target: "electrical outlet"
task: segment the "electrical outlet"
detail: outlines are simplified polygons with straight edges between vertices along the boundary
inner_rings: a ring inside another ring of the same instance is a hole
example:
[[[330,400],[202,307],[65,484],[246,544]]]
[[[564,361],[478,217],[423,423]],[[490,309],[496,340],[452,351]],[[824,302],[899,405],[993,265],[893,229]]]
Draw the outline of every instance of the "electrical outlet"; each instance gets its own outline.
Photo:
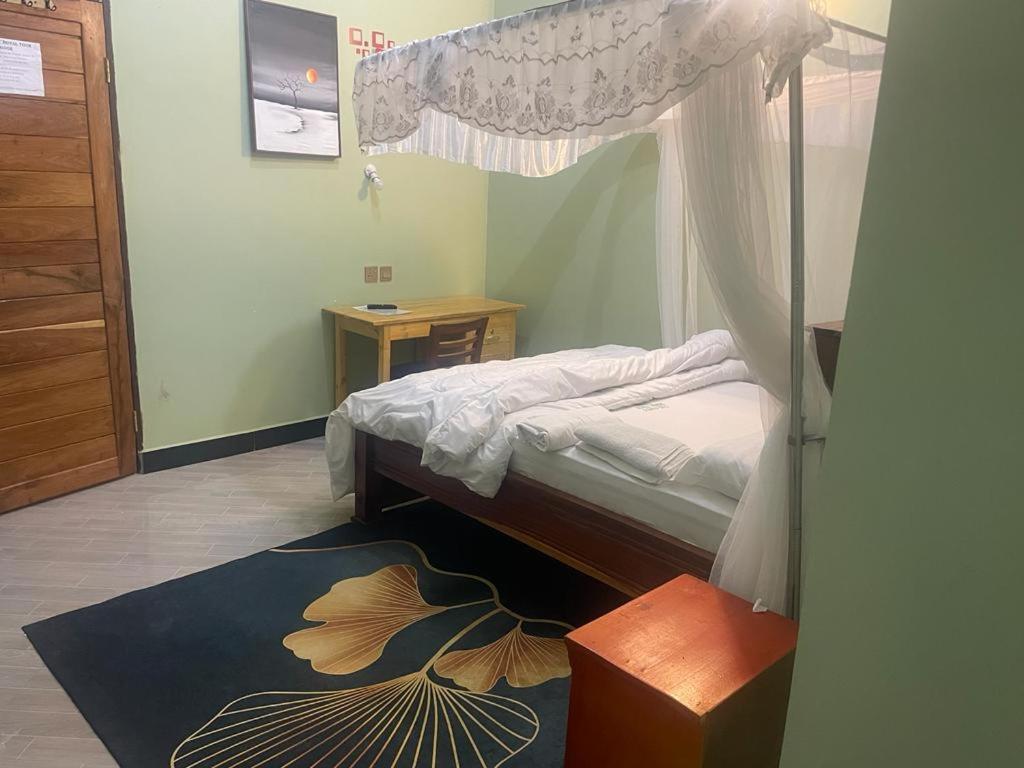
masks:
[[[377,283],[379,280],[379,270],[377,266],[364,266],[364,283]]]
[[[379,273],[380,282],[384,283],[387,282],[391,282],[393,278],[393,270],[391,266],[381,266]]]

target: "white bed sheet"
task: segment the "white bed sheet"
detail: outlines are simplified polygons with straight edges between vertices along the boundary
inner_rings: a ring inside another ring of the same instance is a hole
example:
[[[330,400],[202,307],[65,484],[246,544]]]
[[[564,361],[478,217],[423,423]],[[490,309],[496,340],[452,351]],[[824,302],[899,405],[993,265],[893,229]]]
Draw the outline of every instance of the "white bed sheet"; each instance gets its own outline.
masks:
[[[656,432],[681,441],[699,453],[709,446],[742,439],[753,433],[763,436],[763,425],[760,407],[762,388],[750,382],[736,381],[712,385],[695,391],[616,411],[614,415],[631,425]]]
[[[632,405],[674,395],[718,382],[750,379],[749,371],[740,360],[731,335],[725,331],[711,331],[696,335],[680,348],[646,351],[630,347],[608,346],[422,372],[352,394],[328,417],[326,453],[335,500],[355,490],[355,433],[360,430],[386,439],[406,442],[423,449],[423,465],[437,474],[458,479],[471,490],[489,499],[498,492],[508,468],[518,421],[529,417],[529,410],[589,405],[607,407]]]
[[[521,439],[516,441],[510,469],[537,481],[648,525],[675,538],[715,553],[723,539],[737,505],[737,500],[716,491],[674,480],[657,486],[643,483],[621,472],[605,462],[575,447],[545,454]],[[629,423],[676,438],[698,449],[739,439],[761,429],[760,387],[746,382],[729,382],[643,405],[615,411],[616,415]]]

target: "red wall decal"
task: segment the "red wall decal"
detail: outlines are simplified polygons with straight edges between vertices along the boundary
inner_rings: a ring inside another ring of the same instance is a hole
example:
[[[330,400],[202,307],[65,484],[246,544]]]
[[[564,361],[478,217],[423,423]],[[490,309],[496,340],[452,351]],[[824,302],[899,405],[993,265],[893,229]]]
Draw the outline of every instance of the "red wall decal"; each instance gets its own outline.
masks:
[[[386,34],[381,31],[371,30],[368,35],[362,28],[349,27],[349,42],[355,49],[356,54],[362,58],[396,46],[395,41],[387,38]]]

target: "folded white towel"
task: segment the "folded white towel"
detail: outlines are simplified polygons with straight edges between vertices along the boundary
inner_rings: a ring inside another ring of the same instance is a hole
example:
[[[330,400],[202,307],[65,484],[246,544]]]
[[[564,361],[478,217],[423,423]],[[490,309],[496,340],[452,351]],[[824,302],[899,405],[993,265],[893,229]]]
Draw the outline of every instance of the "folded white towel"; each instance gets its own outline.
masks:
[[[630,425],[615,417],[583,425],[576,430],[581,449],[604,460],[622,471],[648,483],[659,484],[672,479],[690,462],[697,459],[695,452],[687,445],[673,438]]]
[[[539,450],[545,452],[559,451],[575,445],[578,441],[576,430],[584,425],[609,418],[609,411],[602,407],[591,406],[571,409],[551,409],[534,414],[518,424],[519,434],[524,440]]]

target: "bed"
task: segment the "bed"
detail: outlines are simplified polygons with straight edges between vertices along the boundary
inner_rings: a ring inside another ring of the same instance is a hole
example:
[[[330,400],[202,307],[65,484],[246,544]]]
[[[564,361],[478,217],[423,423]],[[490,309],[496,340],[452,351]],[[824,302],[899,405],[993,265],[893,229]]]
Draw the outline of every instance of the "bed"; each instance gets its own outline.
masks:
[[[699,282],[682,276],[704,273],[713,285],[714,301],[749,357],[748,361],[777,406],[760,463],[721,547],[716,583],[731,592],[795,616],[799,608],[805,446],[827,430],[828,395],[814,366],[805,366],[805,266],[807,247],[804,196],[804,57],[834,36],[827,19],[814,11],[809,0],[573,0],[417,41],[363,59],[355,71],[353,97],[360,147],[369,154],[416,153],[532,178],[556,174],[599,146],[636,132],[657,133],[661,147],[658,258],[663,340],[675,344],[692,328],[686,293]],[[790,184],[779,178],[777,164],[765,161],[766,148],[783,149],[762,106],[782,95],[787,81]],[[853,90],[843,88],[844,98],[828,104],[826,111],[853,106]],[[425,444],[422,461],[429,467],[440,459],[436,445]],[[784,200],[790,200],[788,250],[777,235],[786,231]],[[852,136],[838,139],[844,149],[855,146]],[[875,51],[851,58],[878,60]],[[788,278],[790,291],[783,290],[780,275]]]
[[[412,442],[357,429],[354,440],[356,517],[367,524],[388,508],[425,495],[498,529],[629,594],[638,595],[685,572],[707,580],[718,547],[730,523],[742,489],[763,444],[759,387],[746,381],[726,381],[676,395],[651,400],[613,411],[621,421],[676,438],[717,458],[726,481],[701,484],[671,481],[656,486],[639,481],[576,446],[545,453],[521,438],[512,439],[512,455],[499,490],[491,499],[471,490],[457,478],[442,476],[423,465],[423,451]]]

